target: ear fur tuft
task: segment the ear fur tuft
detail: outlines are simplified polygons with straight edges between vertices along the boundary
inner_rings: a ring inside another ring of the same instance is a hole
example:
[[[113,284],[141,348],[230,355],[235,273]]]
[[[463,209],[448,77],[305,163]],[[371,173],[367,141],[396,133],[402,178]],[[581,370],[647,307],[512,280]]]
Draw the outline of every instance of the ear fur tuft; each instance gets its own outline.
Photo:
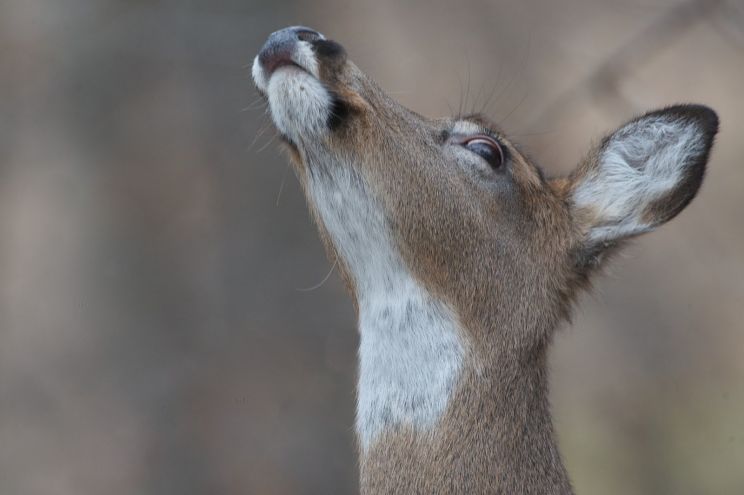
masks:
[[[695,196],[702,182],[714,137],[718,129],[718,118],[714,111],[702,105],[677,105],[645,114],[627,123],[605,138],[600,145],[569,179],[571,201],[577,222],[586,242],[595,245],[614,242],[647,232],[677,215]]]

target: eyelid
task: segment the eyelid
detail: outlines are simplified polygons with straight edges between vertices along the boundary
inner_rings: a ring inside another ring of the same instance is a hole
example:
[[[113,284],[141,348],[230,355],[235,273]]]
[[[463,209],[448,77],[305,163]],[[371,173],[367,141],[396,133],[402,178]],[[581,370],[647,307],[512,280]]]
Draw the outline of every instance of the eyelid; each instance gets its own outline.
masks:
[[[489,135],[485,134],[480,134],[478,135],[470,136],[462,140],[461,144],[465,145],[474,141],[482,140],[487,142],[497,148],[501,149],[502,147],[501,143],[496,139]]]
[[[504,148],[498,140],[491,136],[484,134],[477,134],[475,135],[469,135],[458,140],[458,145],[480,156],[487,161],[490,166],[494,169],[500,169],[506,161],[506,155]],[[470,148],[474,142],[481,146],[485,146],[491,149],[494,154],[495,152],[498,156],[497,162],[491,157],[483,155],[482,153]]]
[[[463,146],[474,140],[481,139],[487,141],[494,146],[499,148],[503,150],[504,146],[498,138],[488,132],[484,131],[479,133],[467,134],[454,134],[451,136],[454,143]]]

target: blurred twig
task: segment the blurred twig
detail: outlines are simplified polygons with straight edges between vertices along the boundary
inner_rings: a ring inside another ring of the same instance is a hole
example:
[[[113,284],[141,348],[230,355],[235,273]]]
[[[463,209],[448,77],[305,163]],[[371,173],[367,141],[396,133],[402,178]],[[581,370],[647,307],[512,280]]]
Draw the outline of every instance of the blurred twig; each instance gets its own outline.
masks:
[[[727,42],[738,49],[744,51],[744,7],[733,5],[727,1],[723,1],[720,9],[716,10],[716,15],[712,16],[712,20],[716,27],[718,28],[716,32]]]
[[[625,44],[621,46],[585,78],[562,93],[542,112],[530,122],[528,128],[540,122],[553,122],[560,116],[564,116],[577,108],[582,101],[588,99],[602,104],[611,111],[626,110],[633,107],[632,103],[625,98],[619,89],[620,82],[627,74],[641,66],[700,21],[709,18],[726,3],[721,0],[690,0],[671,8],[665,13]]]

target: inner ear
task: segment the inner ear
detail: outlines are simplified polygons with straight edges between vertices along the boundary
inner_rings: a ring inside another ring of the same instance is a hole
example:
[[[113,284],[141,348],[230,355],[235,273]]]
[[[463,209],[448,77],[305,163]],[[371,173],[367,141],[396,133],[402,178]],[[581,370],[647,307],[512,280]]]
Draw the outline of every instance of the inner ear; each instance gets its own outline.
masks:
[[[678,105],[646,114],[629,122],[605,138],[600,145],[569,179],[569,198],[574,210],[574,214],[587,242],[611,242],[644,233],[673,218],[693,199],[702,182],[710,150],[718,125],[717,115],[707,107],[696,105]]]

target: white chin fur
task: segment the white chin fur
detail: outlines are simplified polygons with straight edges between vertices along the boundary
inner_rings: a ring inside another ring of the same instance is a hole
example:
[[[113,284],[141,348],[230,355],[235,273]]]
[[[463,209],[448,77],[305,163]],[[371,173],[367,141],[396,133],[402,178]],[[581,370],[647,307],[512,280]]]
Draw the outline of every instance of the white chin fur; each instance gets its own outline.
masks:
[[[303,142],[303,137],[316,136],[325,132],[332,107],[333,101],[330,94],[320,81],[308,73],[298,68],[290,66],[285,66],[276,70],[269,80],[266,90],[272,118],[278,130],[295,143]]]
[[[267,82],[265,74],[261,65],[259,61],[259,57],[257,55],[254,59],[252,66],[252,76],[254,81],[256,85],[260,91],[265,93],[267,89]]]

